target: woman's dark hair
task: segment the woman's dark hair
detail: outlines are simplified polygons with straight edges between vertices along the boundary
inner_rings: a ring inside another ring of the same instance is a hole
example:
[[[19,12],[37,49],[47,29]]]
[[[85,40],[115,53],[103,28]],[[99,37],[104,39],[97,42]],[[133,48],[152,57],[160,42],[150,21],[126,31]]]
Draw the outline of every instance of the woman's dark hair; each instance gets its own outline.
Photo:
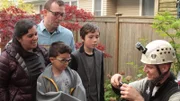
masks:
[[[99,28],[95,25],[91,23],[88,23],[84,25],[83,26],[80,30],[80,35],[83,40],[87,34],[91,32],[92,33],[93,33],[97,30],[99,33]]]
[[[72,50],[70,47],[61,41],[56,42],[52,43],[49,49],[49,57],[57,57],[59,53],[60,54],[67,53],[71,54]]]
[[[15,25],[13,38],[21,38],[23,35],[27,34],[29,29],[30,29],[34,26],[36,26],[36,23],[29,19],[21,19],[23,20],[19,20]]]

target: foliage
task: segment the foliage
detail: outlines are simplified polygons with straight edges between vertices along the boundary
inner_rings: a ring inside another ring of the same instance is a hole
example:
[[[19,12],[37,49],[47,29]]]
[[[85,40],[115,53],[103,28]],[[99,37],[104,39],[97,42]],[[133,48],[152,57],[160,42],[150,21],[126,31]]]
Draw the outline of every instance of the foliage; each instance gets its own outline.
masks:
[[[30,4],[25,4],[23,0],[16,0],[18,1],[14,0],[10,1],[11,0],[1,0],[0,9],[0,10],[8,8],[15,5],[15,7],[20,8],[18,9],[23,9],[25,11],[29,13],[33,13],[33,9],[34,5]]]
[[[0,44],[5,44],[11,39],[13,32],[15,23],[19,20],[24,18],[28,18],[33,20],[37,22],[40,21],[40,16],[36,14],[29,14],[26,12],[14,6],[10,6],[10,7],[3,9],[0,11],[0,33],[1,41],[2,43]]]
[[[78,23],[80,22],[84,22],[88,20],[92,20],[93,18],[93,14],[92,16],[91,12],[86,12],[85,10],[81,9],[77,9],[77,6],[72,6],[66,5],[65,10],[66,14],[64,15],[66,15],[63,22],[60,23],[61,25],[71,30],[76,31],[80,29],[81,27],[82,26]]]
[[[116,95],[112,89],[112,87],[110,81],[111,75],[110,74],[106,75],[108,76],[108,78],[105,82],[104,87],[105,92],[104,97],[105,97],[105,101],[116,101],[120,98],[119,97],[117,94]]]
[[[170,39],[170,42],[174,48],[176,52],[177,61],[176,59],[173,70],[175,74],[179,73],[177,72],[180,71],[180,53],[179,55],[180,49],[179,51],[180,47],[180,43],[179,45],[178,40],[180,37],[180,19],[179,19],[172,15],[168,12],[166,12],[155,16],[154,21],[152,26],[161,36],[166,37]]]
[[[127,62],[129,63],[125,63],[127,64],[131,66],[132,66],[132,67],[137,69],[137,74],[135,78],[132,79],[137,80],[144,78],[145,76],[145,72],[143,70],[143,66],[139,66],[133,62]]]

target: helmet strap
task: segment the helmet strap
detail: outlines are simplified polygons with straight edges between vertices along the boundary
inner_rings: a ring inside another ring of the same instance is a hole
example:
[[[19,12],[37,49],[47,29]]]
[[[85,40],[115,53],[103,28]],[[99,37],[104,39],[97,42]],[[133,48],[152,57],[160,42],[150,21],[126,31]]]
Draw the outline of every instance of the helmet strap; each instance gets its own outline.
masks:
[[[152,80],[152,83],[156,86],[160,86],[161,85],[160,82],[169,71],[170,69],[171,68],[167,69],[169,70],[164,73],[161,72],[159,66],[160,65],[155,65],[156,68],[159,74],[159,77],[154,80]]]

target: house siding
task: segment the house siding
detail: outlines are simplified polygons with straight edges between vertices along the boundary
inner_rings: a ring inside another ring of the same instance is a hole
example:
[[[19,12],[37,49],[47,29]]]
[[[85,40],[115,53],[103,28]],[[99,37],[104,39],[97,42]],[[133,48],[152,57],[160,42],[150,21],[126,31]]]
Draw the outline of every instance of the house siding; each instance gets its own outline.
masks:
[[[176,16],[177,15],[177,11],[176,4],[177,0],[160,0],[159,3],[159,13],[163,13],[163,12],[167,11]]]
[[[85,11],[92,12],[92,0],[79,0],[79,7],[77,8],[80,8],[81,10],[81,8],[85,10]]]
[[[122,14],[122,16],[126,15],[130,15],[137,16],[139,15],[139,9],[140,11],[139,6],[139,0],[116,0],[118,1],[117,4],[117,12],[121,14]]]
[[[109,15],[107,16],[111,15],[115,15],[115,14],[117,10],[117,6],[116,5],[118,0],[104,0],[103,3],[103,15]]]

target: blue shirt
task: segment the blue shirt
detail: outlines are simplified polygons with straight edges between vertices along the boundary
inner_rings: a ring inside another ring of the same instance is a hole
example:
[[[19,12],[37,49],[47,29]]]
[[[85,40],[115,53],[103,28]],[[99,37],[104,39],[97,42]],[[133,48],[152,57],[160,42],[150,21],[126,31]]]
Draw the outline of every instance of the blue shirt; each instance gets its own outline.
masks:
[[[38,44],[41,45],[46,46],[44,47],[49,48],[50,45],[54,42],[61,41],[65,43],[65,44],[70,46],[73,52],[74,50],[75,52],[75,44],[73,34],[70,30],[62,26],[59,26],[56,31],[55,31],[51,34],[49,33],[44,25],[43,21],[41,21],[38,25],[37,29],[38,35]]]

